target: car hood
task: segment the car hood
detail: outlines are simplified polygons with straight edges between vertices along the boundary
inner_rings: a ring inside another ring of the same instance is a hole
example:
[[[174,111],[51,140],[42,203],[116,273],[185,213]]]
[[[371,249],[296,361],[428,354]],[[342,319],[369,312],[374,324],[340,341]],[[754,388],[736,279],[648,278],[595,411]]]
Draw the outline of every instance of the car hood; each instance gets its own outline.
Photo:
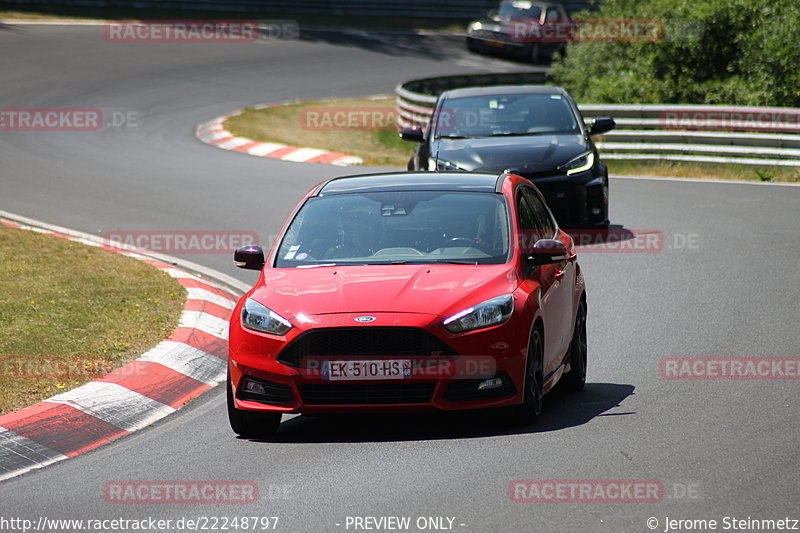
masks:
[[[264,271],[263,284],[259,284],[249,296],[288,319],[295,318],[298,314],[310,315],[337,313],[378,313],[383,312],[418,313],[447,316],[461,309],[493,297],[513,292],[519,283],[512,264],[497,265],[372,265],[302,268],[269,268]]]
[[[581,134],[571,133],[569,134],[543,134],[519,136],[506,136],[459,139],[437,139],[432,147],[432,156],[455,165],[466,171],[500,172],[508,168],[525,174],[551,172],[564,163],[588,150],[588,144]]]

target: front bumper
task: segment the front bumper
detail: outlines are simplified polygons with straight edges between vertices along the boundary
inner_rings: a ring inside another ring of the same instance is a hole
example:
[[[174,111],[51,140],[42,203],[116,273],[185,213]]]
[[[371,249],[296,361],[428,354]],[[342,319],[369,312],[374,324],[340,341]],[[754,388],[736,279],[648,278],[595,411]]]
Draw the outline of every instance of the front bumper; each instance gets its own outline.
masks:
[[[458,410],[506,406],[521,403],[528,336],[520,315],[513,315],[505,324],[462,334],[452,334],[442,327],[440,317],[425,314],[373,313],[377,320],[368,325],[350,326],[358,314],[317,315],[309,318],[315,322],[305,329],[293,328],[285,338],[251,332],[236,324],[231,327],[230,372],[236,409],[296,413]],[[412,374],[401,379],[330,381],[322,370],[325,361],[360,360],[411,360]],[[398,336],[391,337],[394,330],[433,336],[449,348],[423,354],[413,354],[409,343],[403,343]],[[312,333],[339,334],[343,331],[356,333],[350,345],[355,355],[319,340],[304,344],[303,337]],[[500,378],[502,386],[478,391],[478,384],[492,378]],[[373,331],[388,342],[373,349],[367,340]],[[255,381],[266,394],[255,394],[244,387],[245,380]],[[303,344],[302,356],[298,359],[292,347]],[[369,334],[359,340],[359,333]]]

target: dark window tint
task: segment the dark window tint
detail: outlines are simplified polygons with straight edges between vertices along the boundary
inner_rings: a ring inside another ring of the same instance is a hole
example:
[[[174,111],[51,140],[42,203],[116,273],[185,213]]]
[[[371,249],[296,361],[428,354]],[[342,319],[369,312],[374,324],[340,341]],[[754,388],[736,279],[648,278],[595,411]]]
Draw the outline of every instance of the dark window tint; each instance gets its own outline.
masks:
[[[542,231],[542,238],[553,238],[555,231],[555,224],[549,211],[538,194],[532,189],[528,187],[522,187],[522,194],[530,206],[534,215],[538,221],[538,224]]]

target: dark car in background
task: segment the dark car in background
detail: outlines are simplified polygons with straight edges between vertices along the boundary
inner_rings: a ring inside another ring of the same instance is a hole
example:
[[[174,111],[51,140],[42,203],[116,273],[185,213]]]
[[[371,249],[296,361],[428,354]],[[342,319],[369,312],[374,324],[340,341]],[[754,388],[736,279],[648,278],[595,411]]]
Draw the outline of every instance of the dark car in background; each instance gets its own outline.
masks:
[[[470,23],[467,28],[466,44],[469,50],[478,53],[494,53],[513,56],[517,58],[536,63],[543,57],[550,57],[565,46],[565,39],[550,35],[543,29],[547,26],[552,28],[569,23],[570,19],[563,6],[559,4],[524,0],[505,0],[500,3],[498,8],[488,12],[485,16]]]
[[[420,143],[408,165],[408,170],[487,172],[499,173],[507,171],[530,179],[543,194],[561,227],[607,227],[609,223],[608,212],[609,187],[607,167],[601,162],[591,136],[609,131],[615,127],[614,119],[608,117],[597,118],[587,127],[577,105],[562,87],[537,85],[509,85],[448,90],[439,96],[427,129],[406,128],[401,134],[404,139]]]

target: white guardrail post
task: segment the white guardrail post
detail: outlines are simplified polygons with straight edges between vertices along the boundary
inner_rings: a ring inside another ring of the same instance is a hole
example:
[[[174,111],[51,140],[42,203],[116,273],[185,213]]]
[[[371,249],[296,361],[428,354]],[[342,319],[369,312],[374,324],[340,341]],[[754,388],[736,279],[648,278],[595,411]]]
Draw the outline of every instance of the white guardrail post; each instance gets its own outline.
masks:
[[[800,166],[800,108],[751,107],[708,105],[591,104],[578,106],[588,123],[593,117],[610,116],[617,121],[617,129],[597,137],[597,144],[605,159],[649,160],[663,160],[768,166]],[[396,87],[396,113],[398,127],[426,127],[438,96],[443,90],[473,86],[528,84],[542,84],[548,80],[545,72],[525,72],[519,73],[485,74],[438,77],[413,80],[402,83]]]

